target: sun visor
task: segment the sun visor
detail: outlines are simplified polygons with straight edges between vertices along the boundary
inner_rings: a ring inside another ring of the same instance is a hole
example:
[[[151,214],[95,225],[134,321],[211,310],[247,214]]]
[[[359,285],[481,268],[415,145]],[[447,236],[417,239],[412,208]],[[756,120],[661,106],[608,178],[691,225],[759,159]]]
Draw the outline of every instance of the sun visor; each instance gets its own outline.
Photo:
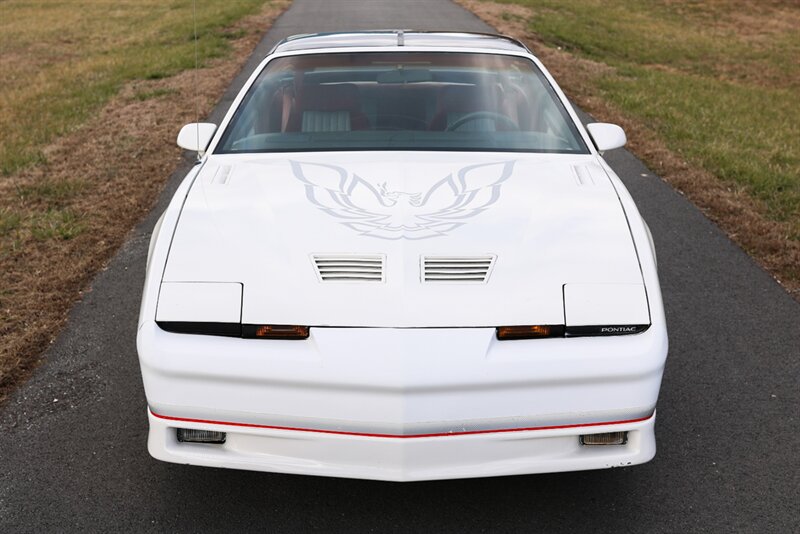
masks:
[[[625,325],[650,325],[650,317],[644,284],[564,284],[564,299],[566,326]]]
[[[160,322],[196,322],[239,323],[241,319],[242,293],[242,283],[194,282],[162,282],[157,307],[156,320]]]

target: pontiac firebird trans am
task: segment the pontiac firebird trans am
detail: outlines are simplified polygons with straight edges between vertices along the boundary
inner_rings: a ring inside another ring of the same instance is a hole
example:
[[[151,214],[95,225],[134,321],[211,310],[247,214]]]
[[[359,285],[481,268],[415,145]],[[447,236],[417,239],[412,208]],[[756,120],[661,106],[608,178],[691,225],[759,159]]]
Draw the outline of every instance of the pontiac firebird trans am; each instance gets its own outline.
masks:
[[[596,469],[645,463],[655,455],[655,408],[667,352],[667,334],[652,239],[628,192],[600,155],[626,142],[618,126],[599,123],[582,126],[573,108],[541,63],[521,43],[505,37],[478,34],[380,31],[296,36],[279,43],[254,72],[220,124],[188,124],[178,135],[178,145],[198,152],[198,162],[186,177],[153,232],[136,341],[149,411],[149,452],[157,459],[177,463],[289,473],[405,481]]]

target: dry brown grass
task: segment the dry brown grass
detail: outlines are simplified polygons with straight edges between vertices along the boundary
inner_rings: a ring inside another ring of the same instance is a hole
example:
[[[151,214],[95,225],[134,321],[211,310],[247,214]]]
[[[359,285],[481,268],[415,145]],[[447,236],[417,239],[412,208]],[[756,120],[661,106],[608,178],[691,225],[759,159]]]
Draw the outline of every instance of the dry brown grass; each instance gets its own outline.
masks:
[[[231,41],[233,51],[228,57],[211,61],[196,74],[187,70],[173,77],[129,83],[94,117],[72,133],[62,137],[46,148],[47,164],[28,167],[0,182],[0,215],[12,213],[44,219],[36,223],[24,225],[15,219],[7,219],[2,236],[0,307],[3,319],[0,329],[0,403],[18,382],[36,367],[41,351],[54,339],[66,320],[67,312],[95,273],[104,266],[121,244],[129,231],[151,208],[170,173],[181,160],[181,152],[173,141],[181,125],[195,119],[195,103],[199,101],[201,115],[207,115],[272,22],[289,4],[290,0],[275,0],[257,13],[240,20],[231,30],[242,36]],[[37,239],[36,231],[48,233],[48,239]],[[52,216],[41,216],[44,202]],[[80,231],[70,232],[70,225],[81,225]]]
[[[554,75],[571,99],[599,120],[620,124],[628,133],[629,149],[644,160],[651,168],[697,206],[767,270],[796,298],[800,300],[800,241],[788,238],[793,232],[791,224],[770,219],[765,215],[768,210],[764,203],[756,199],[742,188],[721,180],[713,174],[696,165],[689,164],[684,157],[668,149],[665,143],[647,123],[630,117],[605,100],[597,97],[597,79],[614,70],[609,65],[579,57],[566,51],[546,45],[529,28],[528,22],[534,14],[532,9],[524,6],[477,0],[455,0],[502,33],[519,39],[528,45]],[[729,31],[733,24],[747,35],[763,35],[763,31],[754,26],[763,23],[764,17],[731,15],[731,19],[713,21],[719,31]],[[787,20],[796,20],[797,11],[785,14],[782,2],[775,2],[772,8],[786,15],[774,23],[783,29]]]

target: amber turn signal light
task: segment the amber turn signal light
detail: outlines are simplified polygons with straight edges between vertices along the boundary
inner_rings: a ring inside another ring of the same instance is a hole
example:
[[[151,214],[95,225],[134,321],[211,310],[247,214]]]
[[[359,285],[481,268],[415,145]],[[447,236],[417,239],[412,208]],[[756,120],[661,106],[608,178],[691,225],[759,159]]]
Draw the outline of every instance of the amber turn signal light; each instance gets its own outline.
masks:
[[[564,325],[528,325],[524,326],[507,326],[497,327],[496,334],[498,340],[531,339],[537,338],[560,337],[564,336]]]
[[[249,338],[274,339],[308,339],[310,330],[308,326],[290,325],[264,325],[242,324],[242,337]]]

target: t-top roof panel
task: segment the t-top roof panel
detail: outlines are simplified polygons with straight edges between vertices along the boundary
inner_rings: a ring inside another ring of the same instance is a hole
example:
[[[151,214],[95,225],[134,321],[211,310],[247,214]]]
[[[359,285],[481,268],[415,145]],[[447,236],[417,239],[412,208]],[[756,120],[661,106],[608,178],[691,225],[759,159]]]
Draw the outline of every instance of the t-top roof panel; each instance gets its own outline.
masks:
[[[377,30],[361,32],[302,34],[287,38],[276,45],[272,52],[282,52],[334,48],[373,47],[396,47],[401,46],[443,48],[466,48],[524,52],[530,52],[523,44],[512,38],[498,35],[474,33],[444,32],[421,32],[410,30]]]

